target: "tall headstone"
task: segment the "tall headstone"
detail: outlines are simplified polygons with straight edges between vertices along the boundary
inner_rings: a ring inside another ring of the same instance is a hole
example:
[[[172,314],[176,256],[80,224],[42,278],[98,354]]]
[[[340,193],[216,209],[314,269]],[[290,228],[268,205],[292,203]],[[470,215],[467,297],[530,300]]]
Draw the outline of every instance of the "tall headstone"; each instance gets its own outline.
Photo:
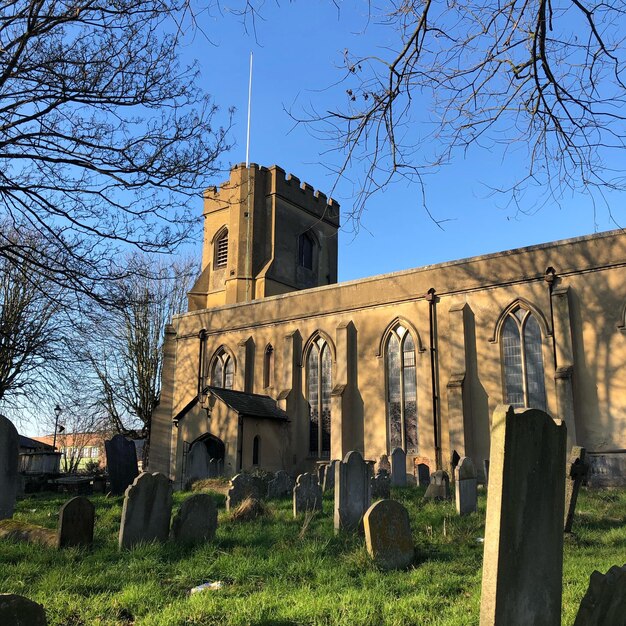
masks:
[[[323,486],[326,472],[329,466],[330,465],[326,463],[322,463],[318,465],[317,471],[318,477],[318,481],[319,485]]]
[[[223,459],[211,458],[210,457],[208,465],[208,478],[215,478],[219,477],[223,475],[223,463],[224,463]]]
[[[293,491],[293,514],[295,518],[299,515],[308,511],[322,511],[322,491],[318,481],[318,477],[312,473],[305,473],[298,476]]]
[[[459,454],[456,450],[453,450],[450,461],[450,475],[452,476],[456,475],[454,473],[457,466],[461,458]]]
[[[185,474],[185,482],[205,479],[210,477],[210,466],[209,468],[210,458],[206,444],[202,441],[197,441],[191,445],[186,457]]]
[[[391,485],[395,487],[406,487],[406,454],[402,448],[395,448],[391,454]]]
[[[424,500],[448,500],[451,498],[450,489],[450,481],[447,472],[440,470],[431,473],[430,482],[424,495]]]
[[[418,486],[423,487],[427,487],[430,483],[430,469],[428,465],[424,463],[419,463],[417,466],[417,480]]]
[[[324,493],[335,489],[336,466],[341,462],[338,460],[332,460],[328,465],[324,477],[324,481],[322,485],[322,489]]]
[[[337,462],[335,469],[334,527],[336,534],[341,530],[353,530],[358,529],[364,515],[371,503],[371,484],[370,467],[358,451],[351,451],[345,457],[343,462]]]
[[[135,444],[118,433],[110,440],[105,440],[105,446],[107,461],[107,469],[111,486],[111,490],[113,494],[118,495],[123,494],[129,485],[131,485],[138,475],[138,470]]]
[[[477,474],[473,463],[469,457],[462,457],[457,465],[455,469],[455,497],[457,513],[461,516],[469,514],[477,510]]]
[[[387,472],[387,474],[391,475],[392,469],[391,463],[387,454],[382,454],[379,458],[375,469],[377,473],[381,471]]]
[[[364,527],[367,550],[379,567],[386,570],[407,568],[412,562],[414,555],[414,546],[411,533],[408,511],[399,502],[387,499],[375,503],[367,510],[364,516]]]
[[[571,532],[579,489],[588,472],[588,466],[585,461],[586,451],[585,447],[574,446],[571,451],[567,467],[568,471],[565,484],[565,507],[564,532]]]
[[[154,541],[166,541],[169,535],[172,506],[172,485],[165,474],[142,472],[126,490],[124,499],[119,537],[119,548],[131,548],[138,543]]]
[[[57,533],[57,543],[59,548],[79,546],[87,547],[92,545],[93,541],[95,514],[95,507],[88,498],[82,496],[78,496],[67,501],[60,509]]]
[[[294,479],[284,470],[279,470],[275,475],[273,479],[269,481],[267,489],[267,498],[271,499],[287,497],[292,495],[295,483]]]
[[[372,499],[390,499],[390,490],[391,482],[389,473],[383,470],[379,470],[371,480],[371,495]]]
[[[499,405],[494,412],[491,429],[491,461],[485,534],[480,621],[480,626],[561,626],[564,486],[566,434],[565,424],[554,420],[545,412],[533,409],[516,412],[512,407]]]
[[[195,494],[185,499],[172,522],[171,537],[176,541],[187,543],[209,541],[214,538],[217,526],[217,508],[215,502],[209,494]]]
[[[249,497],[253,498],[257,500],[261,500],[265,498],[267,491],[267,487],[263,480],[257,477],[252,476],[248,474],[241,473],[233,477],[230,482],[230,486],[227,493],[226,504],[226,510],[230,511],[234,509],[244,500]]]
[[[0,624],[3,626],[46,626],[47,622],[44,607],[41,605],[23,596],[12,594],[0,594]]]
[[[626,626],[626,565],[620,567],[613,565],[605,575],[595,570],[591,575],[588,589],[581,602],[577,616],[573,626]]]
[[[19,439],[17,431],[12,422],[0,414],[0,519],[11,518],[14,511],[17,492],[19,484],[18,467]]]

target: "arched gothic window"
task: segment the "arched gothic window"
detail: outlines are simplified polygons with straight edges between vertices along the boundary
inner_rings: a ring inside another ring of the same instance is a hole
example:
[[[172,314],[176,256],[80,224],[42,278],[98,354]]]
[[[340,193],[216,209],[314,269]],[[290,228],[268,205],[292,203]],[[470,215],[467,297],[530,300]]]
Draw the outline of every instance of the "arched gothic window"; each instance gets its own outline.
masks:
[[[214,248],[214,268],[220,268],[227,266],[228,254],[228,229],[224,228],[222,232],[218,234],[215,241]]]
[[[529,407],[546,410],[546,403],[545,381],[542,352],[541,330],[537,320],[530,311],[524,308],[517,306],[508,313],[502,327],[502,359],[505,403],[517,407]]]
[[[260,438],[257,434],[253,440],[252,463],[255,467],[259,465],[260,451]]]
[[[274,350],[271,344],[268,344],[265,349],[264,356],[263,379],[263,385],[265,389],[273,385],[274,361]]]
[[[306,384],[307,400],[310,406],[309,429],[309,449],[311,456],[322,458],[330,458],[331,428],[331,419],[332,361],[329,347],[322,337],[317,337],[311,344],[306,361]]]
[[[210,386],[227,389],[232,389],[234,376],[234,364],[233,360],[227,352],[222,347],[216,354],[213,359],[210,370]]]
[[[401,448],[407,453],[416,453],[418,447],[416,370],[415,343],[409,331],[403,326],[398,323],[389,334],[385,345],[386,363],[387,416],[389,451],[397,447]]]

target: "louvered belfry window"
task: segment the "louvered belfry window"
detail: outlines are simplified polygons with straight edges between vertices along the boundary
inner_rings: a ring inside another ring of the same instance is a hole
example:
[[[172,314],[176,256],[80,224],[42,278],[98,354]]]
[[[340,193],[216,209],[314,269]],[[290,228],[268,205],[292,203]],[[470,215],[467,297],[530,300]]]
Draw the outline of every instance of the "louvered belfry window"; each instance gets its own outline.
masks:
[[[226,229],[219,237],[216,242],[215,249],[215,268],[227,266],[228,254],[228,232]]]

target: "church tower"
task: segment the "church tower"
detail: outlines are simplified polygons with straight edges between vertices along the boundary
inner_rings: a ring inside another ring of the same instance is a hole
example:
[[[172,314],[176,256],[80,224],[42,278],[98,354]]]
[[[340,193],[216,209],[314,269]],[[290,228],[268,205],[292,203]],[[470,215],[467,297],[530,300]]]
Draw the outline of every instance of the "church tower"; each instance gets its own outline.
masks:
[[[204,239],[202,259],[202,272],[189,294],[189,311],[250,301],[269,296],[335,283],[337,279],[339,204],[327,197],[275,165],[267,168],[252,164],[239,164],[231,170],[230,179],[218,188],[209,188],[204,195]]]

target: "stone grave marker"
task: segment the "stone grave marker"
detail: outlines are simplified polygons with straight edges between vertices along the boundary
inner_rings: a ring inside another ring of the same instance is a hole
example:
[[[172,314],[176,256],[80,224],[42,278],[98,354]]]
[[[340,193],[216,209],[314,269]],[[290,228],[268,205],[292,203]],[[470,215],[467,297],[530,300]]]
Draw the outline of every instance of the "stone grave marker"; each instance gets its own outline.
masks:
[[[15,594],[0,594],[0,624],[3,626],[47,626],[45,611],[43,606],[23,596]]]
[[[480,626],[504,625],[511,626],[561,626],[564,486],[566,429],[564,422],[554,420],[545,412],[533,409],[516,412],[512,407],[499,405],[494,412],[491,429],[491,462],[485,534],[480,620]]]
[[[107,469],[112,493],[116,495],[123,494],[128,486],[132,484],[135,479],[138,475],[138,469],[135,444],[118,433],[110,440],[105,440],[105,445],[107,461]]]
[[[588,471],[588,466],[585,461],[586,451],[585,447],[574,446],[571,451],[567,466],[568,472],[565,484],[565,507],[564,532],[571,533],[579,489],[582,483],[586,478]]]
[[[280,470],[275,473],[274,479],[269,481],[267,489],[267,498],[271,499],[287,497],[292,495],[295,484],[294,480],[285,470]]]
[[[406,478],[406,454],[402,448],[395,448],[391,454],[391,485],[395,487],[405,487],[407,483]]]
[[[379,470],[371,480],[371,495],[372,499],[390,499],[390,490],[391,482],[389,473],[383,470]]]
[[[263,500],[267,492],[267,487],[264,481],[257,477],[252,476],[249,474],[241,473],[233,477],[230,482],[230,486],[227,493],[226,504],[226,510],[230,511],[234,509],[244,500],[249,497],[253,498],[257,500]]]
[[[323,486],[324,482],[325,475],[328,468],[328,464],[326,463],[322,463],[318,465],[317,471],[318,477],[318,481],[319,485]]]
[[[19,482],[18,466],[19,440],[18,434],[16,429],[12,422],[0,414],[0,520],[12,517],[14,511]]]
[[[298,476],[293,491],[293,514],[295,518],[299,515],[308,511],[322,511],[322,491],[318,481],[318,477],[313,473],[305,473]]]
[[[451,498],[450,489],[450,484],[448,473],[442,470],[437,470],[431,474],[430,482],[424,495],[424,500],[448,500]]]
[[[169,535],[172,506],[172,485],[165,474],[142,472],[126,490],[124,499],[119,537],[119,548],[130,548],[142,542],[158,541],[165,542]]]
[[[489,467],[490,463],[489,459],[484,459],[483,464],[484,477],[485,485],[488,486],[489,476]]]
[[[77,496],[67,501],[60,509],[57,532],[57,544],[59,548],[78,546],[91,546],[93,542],[95,515],[95,508],[91,501],[85,497],[81,496]]]
[[[453,450],[450,461],[450,476],[454,477],[455,475],[455,470],[459,462],[461,457],[460,456],[456,450]]]
[[[473,463],[469,457],[462,457],[455,469],[455,497],[457,513],[462,516],[475,512],[477,509],[477,477],[475,468]]]
[[[185,462],[185,481],[188,482],[205,479],[210,477],[210,459],[208,450],[206,444],[202,441],[197,441],[190,446]]]
[[[328,465],[325,473],[324,480],[322,487],[324,493],[335,489],[336,466],[341,462],[338,460],[332,460]]]
[[[178,512],[172,521],[171,536],[173,540],[184,543],[211,541],[215,536],[217,525],[217,508],[215,502],[209,494],[195,494],[184,500]]]
[[[381,471],[385,471],[390,476],[392,471],[391,463],[387,454],[382,454],[379,458],[375,468],[377,473]]]
[[[386,570],[399,569],[404,569],[412,563],[414,556],[414,546],[411,533],[408,511],[399,502],[386,499],[375,503],[367,510],[364,516],[364,527],[367,550],[379,567]]]
[[[430,469],[428,465],[424,463],[419,463],[417,466],[417,482],[420,487],[427,487],[430,483]]]
[[[336,534],[341,530],[355,530],[359,528],[364,514],[371,504],[371,487],[370,468],[358,451],[351,451],[345,456],[344,461],[336,464],[334,510],[334,528]]]
[[[573,626],[624,626],[626,622],[626,565],[620,567],[613,565],[605,575],[595,570],[591,575],[588,589],[581,602],[577,616]]]
[[[209,460],[208,478],[215,478],[219,477],[223,475],[223,463],[224,463],[223,459],[211,458]]]

